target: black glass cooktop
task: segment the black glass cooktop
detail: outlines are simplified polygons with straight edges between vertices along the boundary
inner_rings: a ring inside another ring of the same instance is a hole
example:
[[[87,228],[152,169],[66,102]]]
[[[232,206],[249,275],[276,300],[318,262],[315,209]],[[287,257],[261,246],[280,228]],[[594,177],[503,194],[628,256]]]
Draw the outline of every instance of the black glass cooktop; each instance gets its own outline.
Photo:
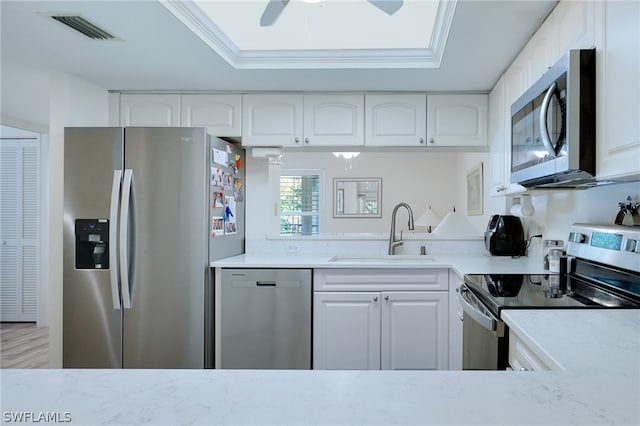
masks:
[[[465,283],[497,317],[503,308],[574,308],[587,307],[591,304],[587,301],[577,301],[561,282],[560,274],[533,275],[525,274],[487,274],[483,275],[465,275]]]

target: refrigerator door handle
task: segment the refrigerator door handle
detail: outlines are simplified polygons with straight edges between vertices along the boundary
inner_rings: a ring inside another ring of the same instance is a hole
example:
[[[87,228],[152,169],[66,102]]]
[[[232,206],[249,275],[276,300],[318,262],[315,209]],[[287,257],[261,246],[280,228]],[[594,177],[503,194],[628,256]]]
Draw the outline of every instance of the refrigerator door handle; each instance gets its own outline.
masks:
[[[131,309],[130,285],[129,280],[129,242],[128,233],[130,228],[129,223],[130,205],[133,182],[133,173],[131,169],[125,169],[124,174],[122,196],[122,204],[120,212],[119,234],[120,268],[120,277],[122,292],[122,303],[124,309]]]
[[[118,281],[118,247],[117,243],[118,231],[118,223],[119,219],[118,215],[120,200],[122,174],[122,170],[114,170],[110,204],[109,246],[110,278],[111,289],[113,308],[117,310],[121,309]]]

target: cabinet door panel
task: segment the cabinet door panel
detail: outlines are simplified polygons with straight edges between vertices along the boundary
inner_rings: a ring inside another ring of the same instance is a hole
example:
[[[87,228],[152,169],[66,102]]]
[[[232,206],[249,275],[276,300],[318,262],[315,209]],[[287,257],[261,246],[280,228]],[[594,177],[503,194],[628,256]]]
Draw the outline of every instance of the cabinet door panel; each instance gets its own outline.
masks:
[[[554,13],[553,20],[555,32],[554,39],[556,42],[556,48],[553,60],[554,62],[565,54],[569,49],[590,48],[594,46],[594,5],[595,1],[564,1],[559,3]]]
[[[536,33],[527,46],[527,51],[528,73],[529,85],[533,84],[536,81],[546,72],[551,65],[555,62],[552,57],[553,53],[552,41],[548,33]]]
[[[304,95],[304,143],[315,146],[359,146],[364,144],[364,95]]]
[[[427,99],[427,136],[430,146],[483,146],[487,144],[487,122],[488,96],[483,94],[476,95],[429,95]]]
[[[286,95],[270,95],[257,94],[253,95],[244,95],[242,100],[243,120],[242,124],[243,146],[280,146],[301,144],[303,122],[302,117],[303,98],[302,94]]]
[[[505,151],[508,147],[506,141],[505,135],[506,131],[505,116],[506,105],[505,100],[504,80],[502,77],[489,95],[489,104],[490,108],[489,113],[490,122],[489,131],[490,153],[490,187],[491,195],[503,195],[506,190],[507,185],[507,181],[505,177]]]
[[[640,101],[640,28],[640,3],[636,1],[622,2],[603,2],[604,14],[604,47],[602,51],[600,66],[597,70],[597,77],[599,90],[597,94],[598,104],[598,139],[597,176],[602,179],[633,175],[640,176]]]
[[[123,94],[121,97],[121,107],[120,126],[146,127],[180,127],[180,95],[144,94]]]
[[[448,292],[383,292],[382,323],[381,364],[382,369],[418,369],[443,370],[448,368]]]
[[[387,95],[367,95],[365,101],[366,146],[416,146],[425,145],[426,137],[426,94],[406,94],[402,95],[391,94]]]
[[[183,95],[181,99],[181,126],[186,127],[206,127],[209,134],[216,136],[220,136],[237,137],[241,136],[241,94],[221,95],[195,95]]]
[[[347,292],[333,293],[315,292],[314,296],[313,353],[313,369],[360,369],[367,370],[380,368],[380,294],[373,292]]]

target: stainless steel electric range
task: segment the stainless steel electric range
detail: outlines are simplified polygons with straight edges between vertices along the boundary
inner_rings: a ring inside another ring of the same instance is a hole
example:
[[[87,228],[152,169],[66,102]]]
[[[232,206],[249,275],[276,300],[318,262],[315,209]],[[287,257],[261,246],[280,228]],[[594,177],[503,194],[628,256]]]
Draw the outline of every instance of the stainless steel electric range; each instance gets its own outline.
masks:
[[[505,369],[508,365],[508,335],[505,324],[500,318],[503,309],[549,309],[640,308],[640,226],[573,224],[568,236],[567,255],[562,257],[560,272],[545,274],[499,274],[467,275],[459,291],[459,300],[464,312],[463,319],[463,368],[469,370],[486,370]]]

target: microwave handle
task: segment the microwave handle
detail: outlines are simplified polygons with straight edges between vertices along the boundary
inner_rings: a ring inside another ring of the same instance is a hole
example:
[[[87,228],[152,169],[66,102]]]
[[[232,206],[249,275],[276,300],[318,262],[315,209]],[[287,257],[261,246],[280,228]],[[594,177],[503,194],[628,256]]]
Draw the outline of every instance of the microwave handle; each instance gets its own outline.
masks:
[[[547,126],[547,116],[550,103],[556,89],[556,83],[554,82],[549,88],[546,93],[542,101],[539,119],[540,120],[539,124],[541,136],[542,141],[546,149],[552,157],[555,157],[557,154],[556,150],[550,138]]]

